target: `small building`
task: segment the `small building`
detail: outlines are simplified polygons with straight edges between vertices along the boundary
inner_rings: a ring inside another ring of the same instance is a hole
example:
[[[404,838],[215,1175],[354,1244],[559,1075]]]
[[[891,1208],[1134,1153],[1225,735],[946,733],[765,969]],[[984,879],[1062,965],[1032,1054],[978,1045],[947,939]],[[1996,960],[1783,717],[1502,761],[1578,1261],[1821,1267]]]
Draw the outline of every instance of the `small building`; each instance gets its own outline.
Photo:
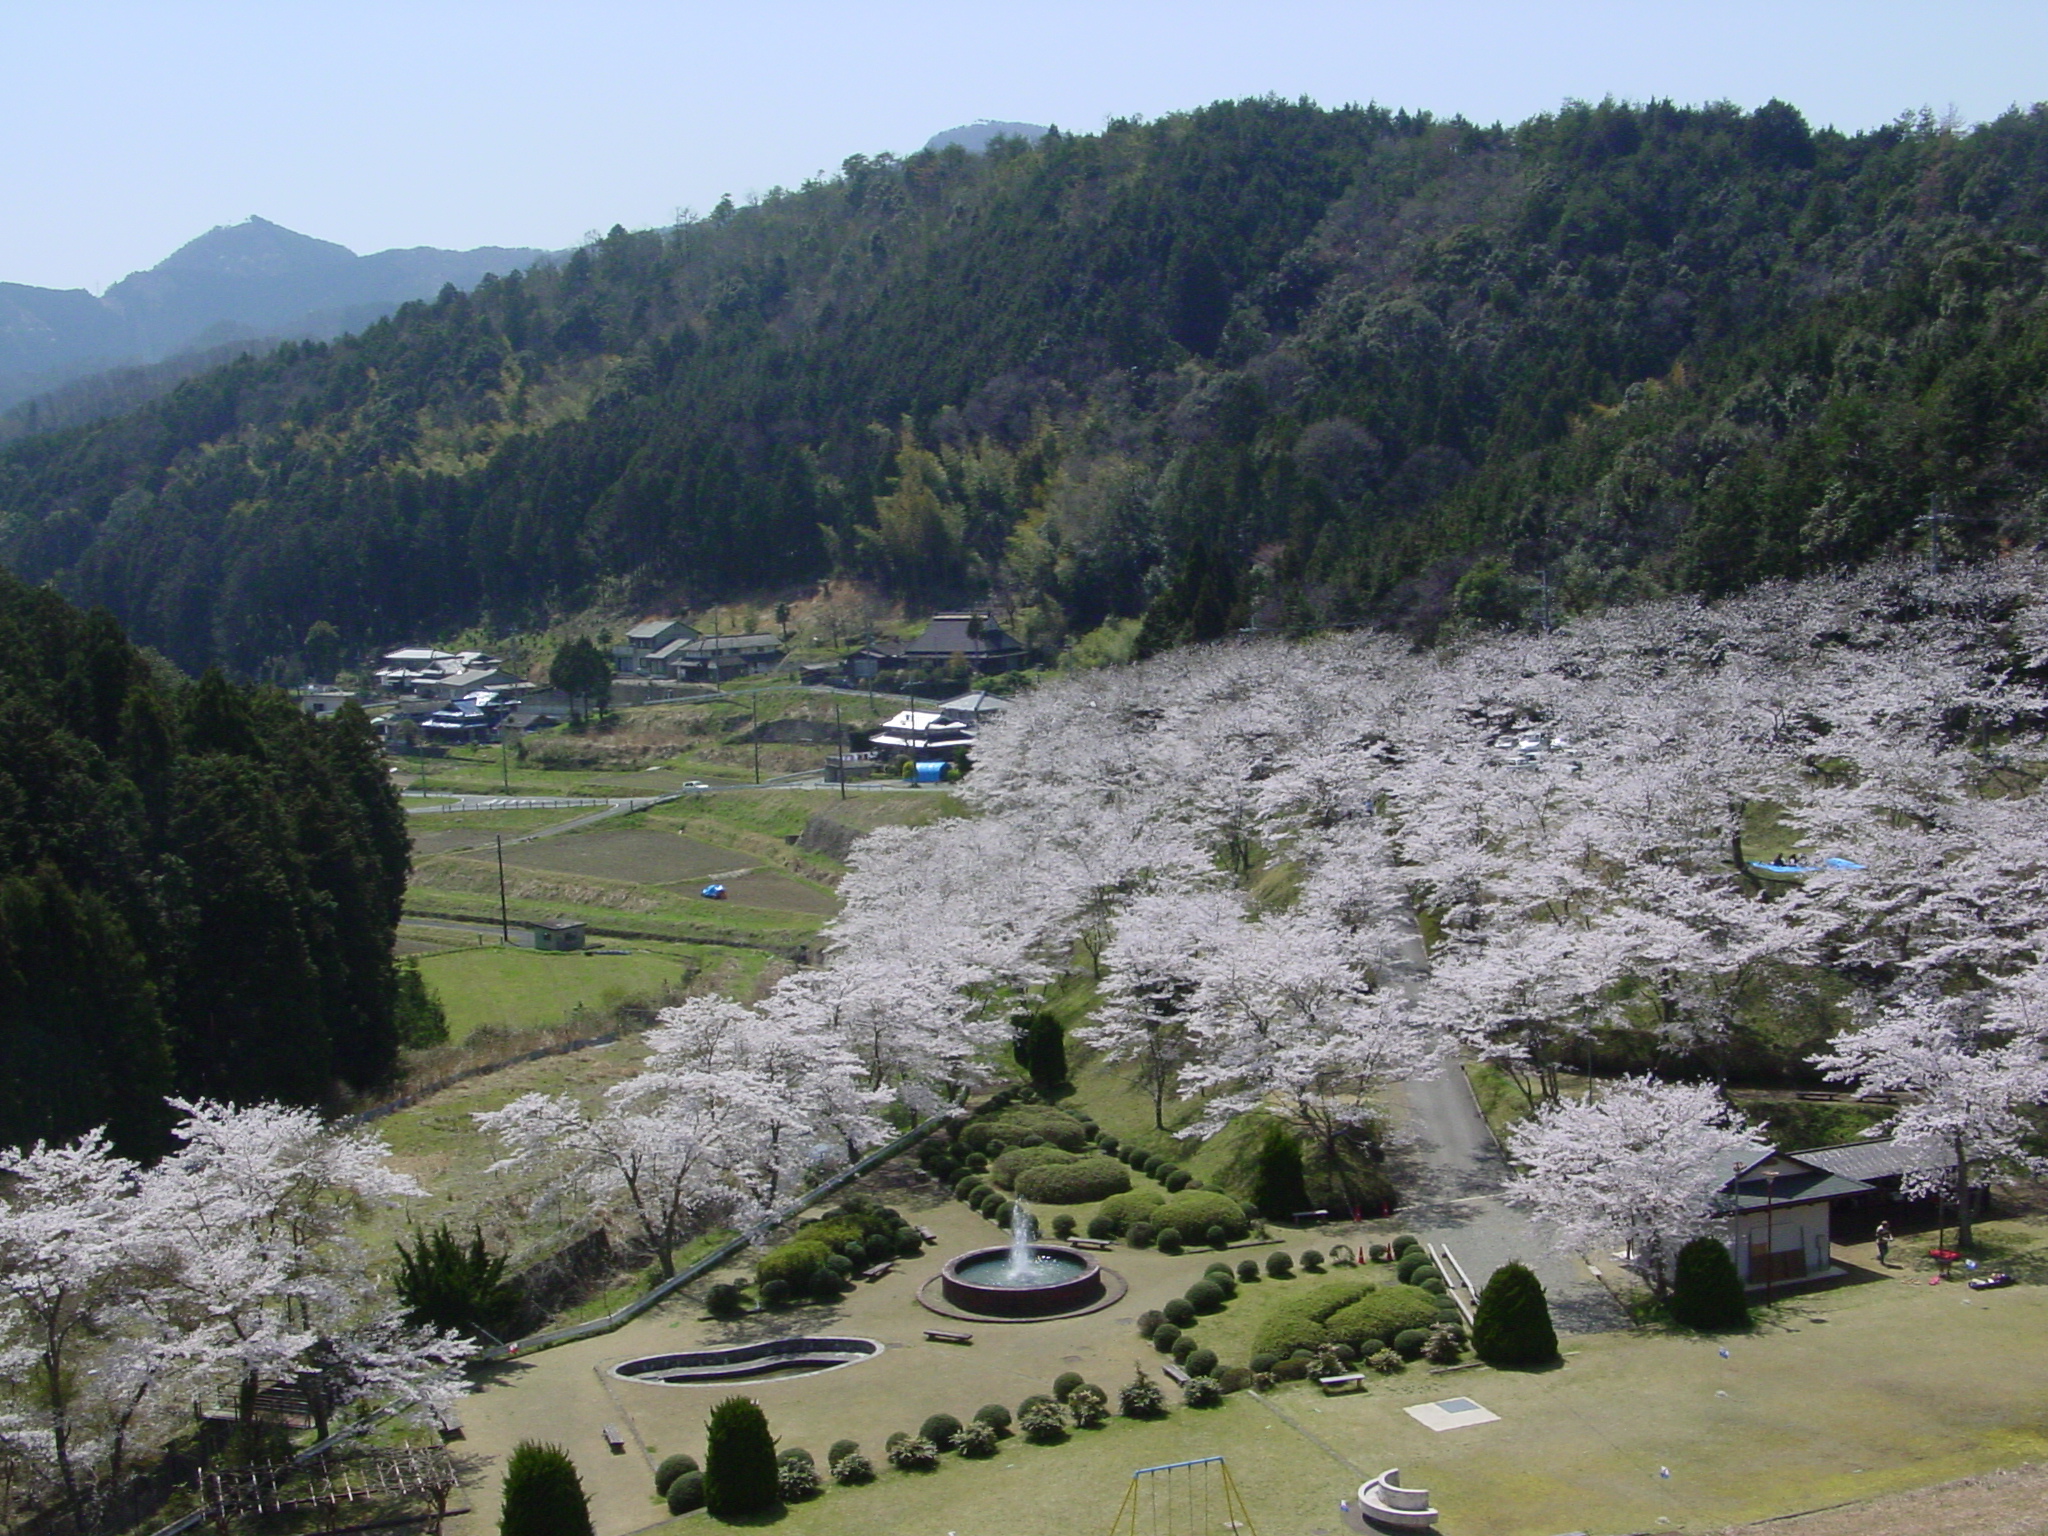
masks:
[[[523,684],[523,680],[495,664],[488,663],[417,681],[411,690],[419,697],[446,700],[454,700],[479,691],[498,690]]]
[[[1723,1191],[1730,1225],[1722,1240],[1729,1246],[1739,1275],[1747,1288],[1816,1280],[1844,1273],[1833,1261],[1833,1207],[1837,1202],[1867,1194],[1872,1186],[1829,1170],[1803,1155],[1765,1151],[1739,1169]]]
[[[670,618],[656,618],[642,621],[628,629],[622,642],[611,647],[611,657],[615,672],[628,675],[669,675],[663,656],[677,645],[699,637],[700,631],[681,620]]]
[[[781,664],[787,652],[775,634],[758,633],[732,636],[702,636],[669,646],[664,660],[678,681],[715,683],[729,678],[769,672]]]
[[[890,757],[940,757],[973,744],[976,732],[972,726],[945,713],[910,709],[899,712],[868,737],[872,746]]]
[[[996,695],[978,690],[943,701],[938,707],[940,711],[955,718],[978,725],[993,717],[1008,707],[1008,701]]]
[[[580,921],[559,918],[551,920],[527,921],[522,924],[529,934],[531,947],[541,951],[567,952],[583,950],[586,940],[586,924]]]
[[[984,674],[1005,673],[1025,664],[1026,649],[1001,629],[988,615],[977,613],[934,614],[922,634],[911,640],[872,647],[862,654],[872,654],[880,667],[942,667],[958,659],[972,672]]]
[[[322,719],[329,717],[354,696],[352,692],[340,688],[310,685],[298,690],[299,705],[308,715]]]

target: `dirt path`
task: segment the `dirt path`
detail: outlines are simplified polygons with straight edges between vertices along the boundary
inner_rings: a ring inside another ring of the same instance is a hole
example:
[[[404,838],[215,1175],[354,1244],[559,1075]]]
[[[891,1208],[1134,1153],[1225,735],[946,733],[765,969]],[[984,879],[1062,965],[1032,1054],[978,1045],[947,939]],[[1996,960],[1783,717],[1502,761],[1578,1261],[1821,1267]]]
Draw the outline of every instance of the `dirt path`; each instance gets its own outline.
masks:
[[[1863,1502],[1747,1525],[1723,1528],[1716,1536],[1921,1536],[1930,1531],[1968,1532],[1970,1536],[2040,1536],[2048,1531],[2048,1466],[2032,1464]]]

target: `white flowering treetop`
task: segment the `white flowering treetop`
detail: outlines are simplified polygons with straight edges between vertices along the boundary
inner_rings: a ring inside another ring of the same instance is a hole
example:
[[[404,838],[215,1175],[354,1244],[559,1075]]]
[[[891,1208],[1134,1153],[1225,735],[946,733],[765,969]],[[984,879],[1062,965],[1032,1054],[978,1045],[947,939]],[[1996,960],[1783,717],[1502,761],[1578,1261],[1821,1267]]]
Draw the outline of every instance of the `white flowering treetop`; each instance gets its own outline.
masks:
[[[1690,1239],[1713,1232],[1721,1218],[1720,1193],[1738,1167],[1751,1163],[1762,1152],[1712,1085],[1663,1082],[1637,1076],[1603,1086],[1583,1100],[1548,1102],[1510,1132],[1507,1151],[1517,1170],[1504,1190],[1507,1200],[1528,1210],[1566,1252],[1621,1251],[1659,1299],[1667,1295],[1677,1251]]]

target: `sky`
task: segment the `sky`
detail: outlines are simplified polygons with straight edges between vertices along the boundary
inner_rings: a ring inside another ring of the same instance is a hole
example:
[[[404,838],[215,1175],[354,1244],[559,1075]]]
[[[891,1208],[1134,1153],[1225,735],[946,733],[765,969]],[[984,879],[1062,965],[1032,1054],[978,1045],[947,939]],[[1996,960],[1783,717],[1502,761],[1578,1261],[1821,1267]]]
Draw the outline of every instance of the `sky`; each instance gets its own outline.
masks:
[[[1998,0],[1768,0],[1629,0],[1402,0],[1032,0],[1026,4],[852,0],[260,0],[0,0],[0,281],[98,291],[208,230],[254,214],[364,253],[402,245],[567,247],[616,223],[639,229],[833,170],[852,153],[911,152],[941,130],[989,117],[1092,131],[1112,117],[1156,117],[1221,98],[1271,94],[1334,105],[1356,100],[1511,124],[1571,99],[1790,100],[1816,125],[1867,129],[1924,106],[1975,123],[2048,97],[2048,3]]]

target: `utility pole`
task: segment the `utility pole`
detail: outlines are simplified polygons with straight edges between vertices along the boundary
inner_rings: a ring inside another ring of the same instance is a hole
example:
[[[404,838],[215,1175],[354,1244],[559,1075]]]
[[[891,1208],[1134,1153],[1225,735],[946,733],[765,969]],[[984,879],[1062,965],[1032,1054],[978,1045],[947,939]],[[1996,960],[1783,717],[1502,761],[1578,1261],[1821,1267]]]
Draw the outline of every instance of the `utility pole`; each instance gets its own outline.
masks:
[[[502,846],[502,834],[495,836],[498,881],[501,911],[501,942],[509,945],[509,923]]]
[[[839,698],[835,695],[834,701],[835,713],[835,749],[838,759],[839,796],[843,801],[847,796],[846,780],[849,767],[848,761],[847,744],[841,721],[841,706]]]
[[[760,770],[760,739],[758,733],[758,711],[759,687],[753,690],[751,698],[752,722],[751,734],[753,745],[753,782],[758,787],[761,781]]]

